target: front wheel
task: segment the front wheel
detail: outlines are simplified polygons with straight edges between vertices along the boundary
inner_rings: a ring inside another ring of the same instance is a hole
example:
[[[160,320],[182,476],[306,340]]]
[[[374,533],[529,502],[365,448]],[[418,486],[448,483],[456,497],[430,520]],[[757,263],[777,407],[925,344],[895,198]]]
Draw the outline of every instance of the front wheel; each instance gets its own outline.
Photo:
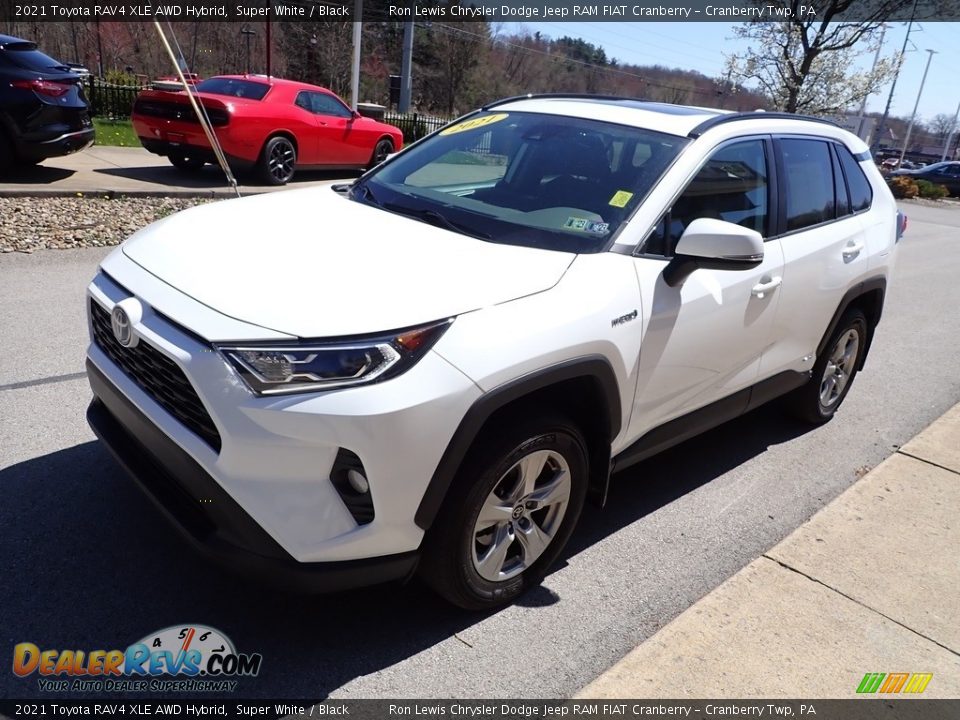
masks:
[[[394,152],[394,146],[392,140],[383,137],[376,145],[369,164],[369,167],[373,167],[386,160],[388,156]]]
[[[296,164],[296,150],[293,144],[287,137],[278,136],[270,139],[264,146],[259,163],[259,173],[262,180],[269,185],[284,185],[293,178]]]
[[[580,516],[587,489],[588,462],[586,444],[579,430],[569,421],[558,417],[539,421],[518,423],[478,443],[467,457],[428,536],[420,572],[430,586],[449,601],[466,609],[477,610],[495,607],[510,602],[527,589],[538,584],[564,548]]]
[[[813,367],[811,380],[788,396],[789,408],[794,415],[803,420],[816,424],[823,424],[831,419],[847,395],[860,366],[868,341],[868,328],[865,316],[859,309],[853,309],[844,314],[827,343],[826,348]]]

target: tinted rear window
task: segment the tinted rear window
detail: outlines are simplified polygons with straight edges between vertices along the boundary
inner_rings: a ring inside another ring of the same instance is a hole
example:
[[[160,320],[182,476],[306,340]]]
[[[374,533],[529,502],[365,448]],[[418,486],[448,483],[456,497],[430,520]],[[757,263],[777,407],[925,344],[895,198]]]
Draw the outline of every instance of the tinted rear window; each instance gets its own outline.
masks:
[[[834,146],[840,159],[846,179],[853,213],[868,209],[872,202],[872,188],[862,169],[845,146]]]
[[[257,100],[261,100],[270,89],[270,85],[247,80],[215,77],[203,81],[197,85],[195,89],[200,92]]]
[[[835,215],[835,201],[832,163],[827,142],[813,140],[783,139],[781,145],[786,180],[787,230],[792,231],[834,219]]]
[[[12,43],[5,46],[2,51],[3,56],[15,66],[23,69],[40,72],[65,71],[70,71],[69,67],[37,50],[35,43]]]

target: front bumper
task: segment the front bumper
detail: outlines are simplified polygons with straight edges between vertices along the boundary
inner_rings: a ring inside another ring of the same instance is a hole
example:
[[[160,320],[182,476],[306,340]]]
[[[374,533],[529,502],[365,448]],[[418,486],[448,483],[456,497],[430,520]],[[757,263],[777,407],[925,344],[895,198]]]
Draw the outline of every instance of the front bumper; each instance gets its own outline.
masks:
[[[291,589],[313,591],[334,591],[408,578],[416,567],[419,553],[413,552],[349,561],[299,563],[253,520],[194,459],[168,437],[110,382],[104,374],[88,359],[87,371],[94,398],[87,411],[88,423],[119,463],[182,535],[204,554],[229,569]]]

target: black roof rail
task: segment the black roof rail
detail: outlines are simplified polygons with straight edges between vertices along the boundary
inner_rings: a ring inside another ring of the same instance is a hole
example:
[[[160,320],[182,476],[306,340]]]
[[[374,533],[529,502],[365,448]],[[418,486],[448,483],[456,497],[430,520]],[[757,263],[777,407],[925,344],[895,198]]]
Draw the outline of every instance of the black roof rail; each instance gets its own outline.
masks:
[[[486,110],[512,102],[529,99],[584,99],[603,100],[643,102],[652,103],[652,101],[627,96],[605,95],[582,93],[531,93],[523,95],[515,96],[498,100],[483,106],[481,109]]]
[[[753,112],[738,112],[721,114],[710,118],[700,123],[689,132],[687,137],[696,138],[718,125],[730,122],[753,119],[784,119],[810,121],[833,126],[842,129],[840,125],[833,121],[823,118],[783,112],[751,111]]]

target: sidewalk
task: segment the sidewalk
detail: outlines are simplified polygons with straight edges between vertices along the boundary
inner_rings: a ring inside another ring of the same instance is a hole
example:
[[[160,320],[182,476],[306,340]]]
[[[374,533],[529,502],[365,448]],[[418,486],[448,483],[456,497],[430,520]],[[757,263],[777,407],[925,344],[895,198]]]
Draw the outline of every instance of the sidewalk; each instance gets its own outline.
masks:
[[[853,698],[866,673],[933,673],[922,698],[960,698],[960,408],[958,404],[780,543],[689,608],[578,693],[577,698],[772,698]]]
[[[0,197],[76,196],[76,193],[122,195],[131,197],[235,197],[221,169],[210,164],[197,174],[183,173],[172,166],[166,158],[155,155],[142,148],[95,146],[83,151],[62,157],[45,160],[41,165],[20,170],[0,181]],[[341,180],[352,180],[360,173],[345,171],[300,171],[289,186],[245,185],[249,178],[238,178],[243,195],[316,185],[324,185]]]

